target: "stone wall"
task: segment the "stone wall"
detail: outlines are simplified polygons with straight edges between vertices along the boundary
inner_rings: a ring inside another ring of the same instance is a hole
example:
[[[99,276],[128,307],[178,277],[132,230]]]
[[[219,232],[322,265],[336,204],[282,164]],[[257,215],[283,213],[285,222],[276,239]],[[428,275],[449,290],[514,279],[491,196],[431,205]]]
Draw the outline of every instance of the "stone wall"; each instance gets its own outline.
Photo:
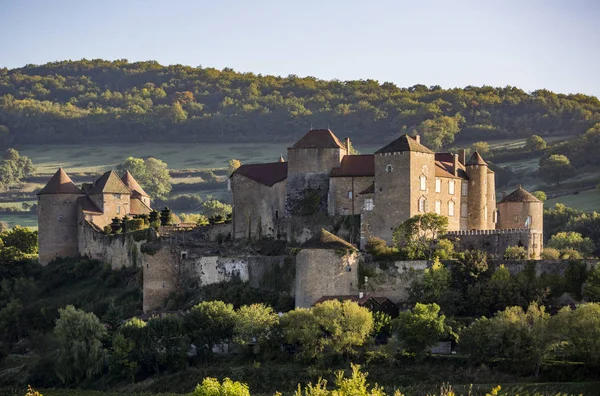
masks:
[[[39,196],[38,207],[38,231],[39,261],[41,265],[45,265],[57,257],[69,257],[78,255],[78,219],[77,202],[78,194],[44,194]]]
[[[526,229],[500,229],[498,230],[481,230],[459,231],[450,232],[447,234],[448,238],[458,244],[460,250],[470,250],[475,249],[485,251],[498,258],[503,258],[504,253],[507,248],[513,246],[523,246],[527,251],[530,259],[539,259],[543,246],[543,235],[541,231],[537,231]]]
[[[96,215],[93,219],[94,223],[101,229],[110,224],[113,218],[117,217],[121,218],[130,214],[131,207],[130,202],[130,194],[121,194],[103,193],[101,194],[95,194],[89,196],[103,213],[102,215]]]
[[[355,244],[359,244],[360,228],[360,216],[328,216],[324,214],[317,214],[312,216],[284,218],[276,219],[275,224],[275,229],[276,239],[285,240],[290,243],[302,243],[306,241],[324,229],[349,242]]]
[[[330,216],[337,215],[359,215],[363,209],[364,198],[358,194],[367,189],[374,181],[374,177],[329,177],[329,197],[328,212]]]
[[[360,280],[362,288],[365,292],[375,296],[384,296],[396,303],[400,303],[408,300],[408,289],[412,281],[423,275],[424,270],[431,265],[425,260],[415,260],[413,261],[379,262],[371,262],[361,263],[361,278]],[[363,279],[366,275],[367,279]]]

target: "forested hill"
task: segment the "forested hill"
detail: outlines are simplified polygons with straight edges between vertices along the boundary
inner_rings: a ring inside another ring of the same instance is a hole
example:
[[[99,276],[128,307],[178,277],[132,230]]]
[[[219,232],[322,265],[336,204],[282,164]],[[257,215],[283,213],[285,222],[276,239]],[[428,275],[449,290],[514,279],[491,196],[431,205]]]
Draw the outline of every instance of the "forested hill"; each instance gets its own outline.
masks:
[[[529,93],[517,88],[472,87],[449,89],[421,85],[405,88],[372,80],[360,81],[328,81],[312,78],[265,76],[211,68],[180,66],[163,66],[153,61],[130,63],[126,61],[83,60],[57,62],[39,66],[31,65],[17,69],[0,69],[0,142],[6,144],[59,143],[117,143],[146,141],[197,142],[292,141],[311,127],[329,127],[341,137],[348,136],[360,141],[384,142],[401,132],[419,131],[428,145],[435,149],[456,139],[464,141],[537,135],[579,135],[600,119],[600,101],[593,96],[556,94],[545,89]]]

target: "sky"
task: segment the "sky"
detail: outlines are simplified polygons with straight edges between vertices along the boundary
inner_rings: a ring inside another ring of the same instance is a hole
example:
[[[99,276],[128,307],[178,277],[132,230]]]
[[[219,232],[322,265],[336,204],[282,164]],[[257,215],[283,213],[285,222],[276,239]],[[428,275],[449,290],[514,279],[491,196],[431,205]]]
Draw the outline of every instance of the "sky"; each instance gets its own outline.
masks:
[[[528,91],[547,89],[562,93],[582,93],[600,97],[600,0],[501,0],[389,1],[319,0],[238,1],[218,0],[0,0],[0,67],[13,68],[67,59],[127,59],[131,61],[155,60],[160,63],[233,69],[237,71],[261,74],[312,76],[323,79],[372,79],[405,87],[417,84],[436,85],[448,88],[472,85],[515,86]]]

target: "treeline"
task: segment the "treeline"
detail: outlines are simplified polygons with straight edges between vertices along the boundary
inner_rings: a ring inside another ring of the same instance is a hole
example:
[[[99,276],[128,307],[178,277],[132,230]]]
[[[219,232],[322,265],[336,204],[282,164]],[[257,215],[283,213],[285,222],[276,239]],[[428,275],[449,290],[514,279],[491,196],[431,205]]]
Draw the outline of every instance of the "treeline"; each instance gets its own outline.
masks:
[[[291,141],[313,126],[330,127],[341,135],[369,141],[384,141],[399,133],[418,131],[432,149],[453,142],[456,135],[465,140],[526,137],[532,135],[579,135],[600,119],[600,101],[594,96],[556,94],[545,89],[528,93],[514,87],[497,88],[488,86],[446,89],[436,86],[417,85],[407,88],[400,88],[391,83],[372,80],[346,81],[317,79],[313,77],[279,77],[240,73],[228,68],[222,70],[178,65],[163,66],[154,61],[130,63],[126,61],[83,60],[57,62],[14,69],[0,69],[0,139],[7,144],[113,142],[117,143],[145,141],[194,142]]]

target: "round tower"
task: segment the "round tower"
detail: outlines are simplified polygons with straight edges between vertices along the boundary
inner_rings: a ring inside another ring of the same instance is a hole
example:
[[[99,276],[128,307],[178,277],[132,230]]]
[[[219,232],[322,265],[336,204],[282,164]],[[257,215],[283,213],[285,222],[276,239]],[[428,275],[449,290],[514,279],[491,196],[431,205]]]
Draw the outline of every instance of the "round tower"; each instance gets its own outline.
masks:
[[[498,218],[497,229],[528,229],[539,233],[543,232],[543,202],[527,191],[520,186],[519,188],[510,194],[505,196],[498,204]]]
[[[83,196],[83,192],[76,186],[62,168],[59,168],[43,189],[38,194],[38,230],[39,262],[44,266],[57,257],[69,257],[78,255],[78,197]]]
[[[495,174],[488,166],[487,175],[487,197],[486,195],[487,203],[487,220],[486,229],[492,230],[496,228],[496,220],[497,222],[496,213],[496,201],[495,178]]]
[[[466,172],[469,180],[468,187],[468,195],[467,199],[468,207],[468,220],[467,224],[469,230],[478,230],[487,229],[488,220],[492,214],[487,206],[488,200],[488,191],[487,187],[488,177],[488,168],[487,164],[479,154],[478,151],[474,153],[466,164]]]

